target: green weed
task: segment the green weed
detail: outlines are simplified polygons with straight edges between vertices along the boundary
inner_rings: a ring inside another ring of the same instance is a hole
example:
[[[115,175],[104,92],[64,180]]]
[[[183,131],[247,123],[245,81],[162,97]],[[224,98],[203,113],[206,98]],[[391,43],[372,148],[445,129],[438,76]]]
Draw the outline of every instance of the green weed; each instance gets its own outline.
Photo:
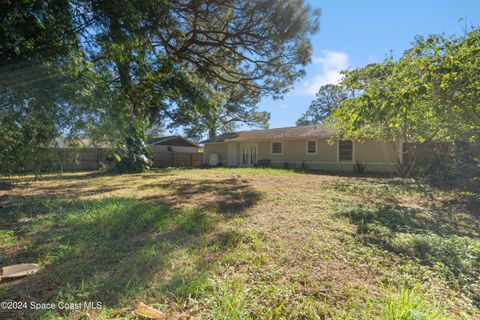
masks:
[[[235,320],[233,319],[251,319],[251,315],[249,314],[247,302],[243,291],[244,287],[239,279],[231,279],[227,277],[223,281],[215,283],[213,287],[211,306],[212,317],[215,319]]]
[[[380,319],[385,320],[438,320],[449,319],[444,315],[444,311],[439,308],[432,299],[423,293],[419,292],[418,286],[409,287],[404,283],[398,293],[396,293],[391,289],[388,290],[385,302],[384,302],[380,311]]]

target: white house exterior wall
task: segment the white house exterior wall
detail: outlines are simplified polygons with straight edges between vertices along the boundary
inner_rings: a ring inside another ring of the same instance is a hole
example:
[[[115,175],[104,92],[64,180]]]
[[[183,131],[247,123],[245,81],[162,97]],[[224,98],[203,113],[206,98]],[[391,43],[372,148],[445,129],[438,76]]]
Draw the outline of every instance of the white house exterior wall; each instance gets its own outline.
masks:
[[[283,167],[288,163],[289,168],[300,168],[304,164],[308,169],[317,170],[340,171],[354,171],[354,165],[357,161],[365,163],[367,172],[394,172],[397,162],[397,158],[400,153],[399,144],[394,142],[384,142],[373,140],[369,140],[362,142],[354,142],[353,147],[353,161],[345,162],[340,162],[338,158],[338,146],[336,142],[330,144],[328,139],[286,139],[284,140],[249,142],[258,144],[258,160],[269,159],[274,167]],[[220,143],[206,143],[204,149],[204,155],[205,163],[208,163],[209,154],[214,153],[218,154],[219,158],[219,162],[226,166],[228,165],[228,142]],[[314,154],[307,154],[307,140],[317,140],[317,152]],[[271,154],[271,142],[282,142],[282,154]],[[236,165],[240,166],[240,148],[241,142],[236,142]]]

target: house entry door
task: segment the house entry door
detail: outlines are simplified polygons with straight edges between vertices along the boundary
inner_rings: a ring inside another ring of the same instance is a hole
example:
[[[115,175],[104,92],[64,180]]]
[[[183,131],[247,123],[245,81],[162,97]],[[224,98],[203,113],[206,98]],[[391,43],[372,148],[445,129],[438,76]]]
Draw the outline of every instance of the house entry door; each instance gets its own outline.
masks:
[[[252,166],[256,164],[257,160],[257,151],[258,147],[257,144],[243,144],[241,145],[242,165],[247,166]]]

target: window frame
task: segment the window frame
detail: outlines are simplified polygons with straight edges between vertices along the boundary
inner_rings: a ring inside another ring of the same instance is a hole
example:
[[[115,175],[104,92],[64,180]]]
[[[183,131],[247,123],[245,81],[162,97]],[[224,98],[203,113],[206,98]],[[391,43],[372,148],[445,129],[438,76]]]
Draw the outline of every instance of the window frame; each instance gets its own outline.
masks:
[[[284,148],[283,145],[283,141],[271,141],[270,152],[271,150],[271,155],[283,155]],[[275,143],[279,143],[281,146],[281,152],[279,153],[274,153],[273,150],[273,144]]]
[[[307,139],[306,142],[306,154],[310,155],[314,155],[317,154],[318,148],[318,140],[314,139]],[[315,142],[315,152],[309,152],[309,147],[308,149],[309,142]]]
[[[337,141],[337,162],[342,163],[354,163],[355,161],[355,142],[352,140],[344,140],[340,141]],[[341,160],[340,157],[340,142],[344,142],[345,141],[351,141],[352,143],[352,155],[351,160]]]

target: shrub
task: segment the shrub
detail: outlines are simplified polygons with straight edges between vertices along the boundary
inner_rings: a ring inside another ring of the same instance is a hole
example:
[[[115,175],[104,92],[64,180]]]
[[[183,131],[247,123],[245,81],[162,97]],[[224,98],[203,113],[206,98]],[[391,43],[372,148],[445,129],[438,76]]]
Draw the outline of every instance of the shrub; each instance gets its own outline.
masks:
[[[470,143],[456,141],[446,153],[435,156],[432,160],[418,162],[415,171],[416,176],[420,177],[433,184],[442,186],[453,187],[463,189],[480,190],[480,157],[476,155]]]
[[[145,143],[145,137],[141,135],[133,134],[125,137],[123,142],[119,149],[115,153],[114,157],[117,163],[115,167],[118,172],[141,172],[146,170],[150,168],[153,163],[151,159],[153,155],[151,148]]]
[[[301,170],[308,170],[308,166],[305,161],[302,161],[301,166]]]
[[[354,172],[357,173],[364,173],[366,169],[367,165],[367,163],[365,162],[361,162],[357,161],[354,165]]]

